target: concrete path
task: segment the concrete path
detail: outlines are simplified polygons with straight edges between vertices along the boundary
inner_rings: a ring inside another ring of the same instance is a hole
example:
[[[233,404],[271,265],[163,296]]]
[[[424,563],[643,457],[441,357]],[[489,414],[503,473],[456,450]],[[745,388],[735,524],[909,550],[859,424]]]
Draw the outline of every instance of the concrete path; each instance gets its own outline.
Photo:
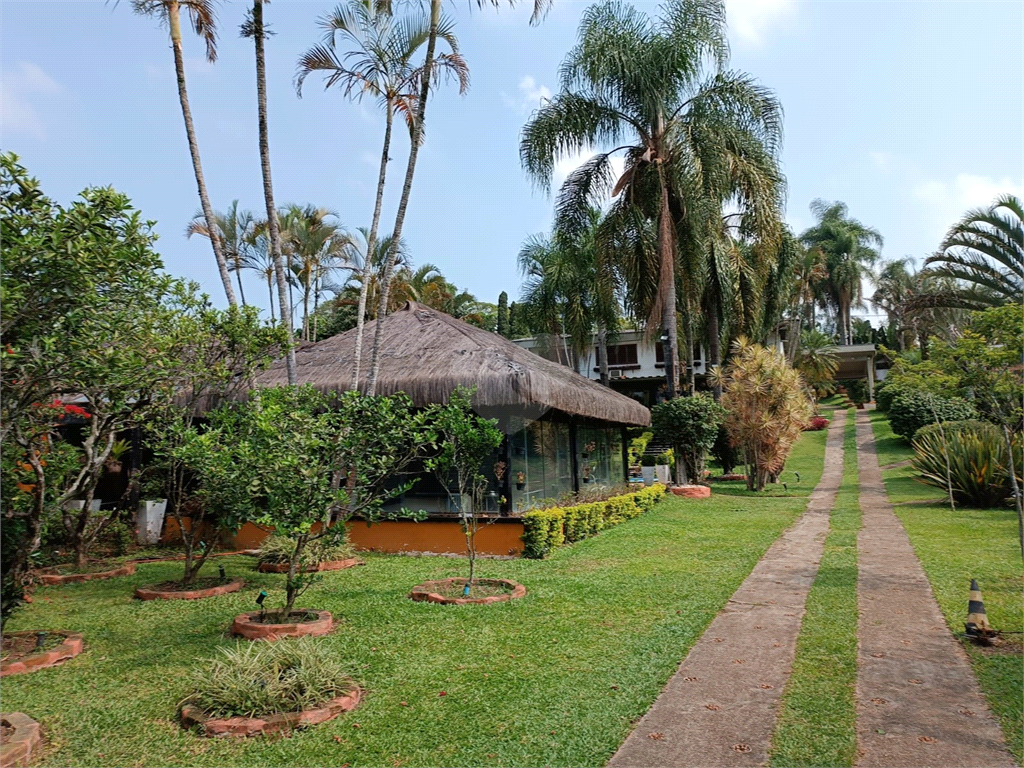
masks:
[[[837,411],[829,429],[823,476],[810,497],[806,512],[772,545],[688,655],[655,702],[610,761],[608,766],[759,766],[765,764],[777,717],[777,706],[789,678],[807,595],[815,578],[829,528],[829,516],[842,480],[844,411]]]
[[[868,411],[857,412],[857,437],[862,525],[858,538],[859,557],[858,598],[860,616],[858,634],[857,724],[859,753],[858,766],[896,766],[904,768],[919,766],[1013,766],[1012,756],[1006,751],[1000,727],[991,715],[972,672],[967,655],[950,632],[901,522],[895,517],[883,486]],[[969,573],[964,575],[965,613]]]

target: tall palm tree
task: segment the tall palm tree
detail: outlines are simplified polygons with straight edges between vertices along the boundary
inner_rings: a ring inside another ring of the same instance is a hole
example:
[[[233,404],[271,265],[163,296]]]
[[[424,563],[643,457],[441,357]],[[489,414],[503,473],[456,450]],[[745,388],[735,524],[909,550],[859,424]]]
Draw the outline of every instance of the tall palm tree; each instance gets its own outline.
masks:
[[[225,213],[213,212],[214,224],[216,235],[219,239],[229,271],[235,273],[242,305],[246,304],[241,276],[242,270],[250,267],[250,259],[251,235],[255,225],[255,218],[251,212],[238,210],[239,200],[235,199]],[[205,214],[201,211],[196,214],[186,228],[186,238],[196,234],[208,238],[212,235]]]
[[[401,273],[408,269],[411,262],[409,251],[405,243],[396,243],[389,234],[377,239],[367,266],[367,251],[369,240],[369,228],[360,227],[356,229],[357,236],[352,236],[345,245],[344,264],[349,273],[341,292],[341,300],[344,304],[358,307],[365,288],[366,301],[362,305],[365,313],[364,320],[376,320],[383,267],[389,253],[395,251],[394,259]],[[411,296],[406,287],[407,281],[403,280],[399,290],[394,291],[388,306],[389,312],[400,308]],[[410,270],[409,281],[414,280],[415,276]],[[423,274],[424,286],[428,277]]]
[[[646,310],[649,326],[660,326],[666,343],[666,376],[670,397],[678,392],[677,268],[682,264],[685,272],[697,273],[696,263],[715,239],[715,220],[721,221],[723,203],[735,196],[743,203],[756,198],[759,208],[778,208],[774,199],[766,203],[747,177],[753,151],[774,157],[780,129],[779,107],[773,96],[744,75],[724,70],[728,57],[724,3],[719,0],[676,0],[665,5],[657,21],[618,0],[605,0],[584,13],[577,43],[561,66],[561,91],[538,111],[524,130],[520,151],[523,165],[539,184],[548,187],[557,161],[597,146],[611,147],[591,158],[566,179],[556,204],[562,227],[580,226],[586,207],[609,195],[619,197],[607,219],[609,226],[624,227],[640,236],[639,217],[656,222],[658,256],[654,265],[645,253],[640,260],[653,269],[655,291],[633,285],[642,295],[629,303]],[[626,170],[617,180],[612,172],[612,155],[622,152]],[[693,299],[695,288],[683,293]]]
[[[228,266],[214,222],[214,213],[207,191],[200,158],[199,148],[187,93],[181,32],[180,11],[184,9],[195,32],[204,39],[206,46],[206,59],[212,63],[217,59],[216,40],[216,19],[213,0],[132,0],[132,10],[140,15],[155,16],[168,27],[171,39],[179,97],[195,176],[202,209],[206,221],[215,258],[229,305],[234,306],[237,302],[231,282]]]
[[[311,48],[299,60],[295,85],[300,98],[304,79],[316,71],[325,74],[325,89],[338,85],[345,97],[358,101],[367,95],[375,97],[385,113],[385,129],[373,215],[367,241],[369,252],[375,251],[385,188],[394,117],[402,114],[411,132],[416,106],[418,79],[424,75],[424,67],[412,65],[412,58],[429,36],[427,20],[418,14],[395,20],[389,10],[370,0],[352,0],[346,5],[340,5],[317,22],[323,31],[323,43]],[[459,81],[461,93],[468,87],[468,68],[457,52],[457,42],[447,27],[438,33],[454,52],[435,61],[439,72],[445,70]],[[369,271],[363,277],[358,309],[353,383],[359,379],[367,294],[371,281]],[[353,47],[345,53],[339,53],[339,43]],[[364,269],[372,269],[371,261],[366,261]]]
[[[249,258],[245,267],[255,272],[267,283],[271,321],[276,323],[275,306],[275,292],[277,272],[277,263],[270,242],[269,227],[265,219],[258,219],[255,223],[249,236],[248,250]]]
[[[968,211],[959,222],[950,229],[936,253],[925,261],[925,265],[939,265],[931,270],[934,274],[963,281],[969,285],[967,289],[944,296],[946,305],[977,309],[1009,303],[1020,303],[1024,294],[1024,203],[1016,196],[1007,194],[1000,197],[988,208]]]
[[[288,287],[279,220],[273,190],[270,160],[266,87],[266,72],[264,42],[267,34],[263,19],[263,0],[253,0],[253,6],[241,30],[244,37],[253,37],[255,44],[259,144],[266,213],[266,226],[270,256],[277,285],[282,324],[287,332],[286,368],[289,385],[296,385],[297,379],[291,304],[288,298]],[[273,320],[273,294],[271,290],[271,315]]]
[[[864,279],[871,276],[871,269],[880,257],[879,251],[883,244],[883,238],[879,232],[850,217],[846,203],[815,199],[810,207],[818,223],[801,234],[801,241],[806,248],[815,249],[823,255],[827,276],[824,282],[822,299],[835,310],[840,345],[852,344],[851,309],[862,306],[862,288]]]
[[[911,349],[916,339],[923,361],[928,359],[928,338],[934,334],[948,339],[955,337],[967,318],[965,309],[950,306],[940,299],[962,293],[955,280],[924,270],[915,271],[909,257],[888,262],[879,271],[875,292],[869,301],[886,313],[889,327],[895,332],[900,352]]]

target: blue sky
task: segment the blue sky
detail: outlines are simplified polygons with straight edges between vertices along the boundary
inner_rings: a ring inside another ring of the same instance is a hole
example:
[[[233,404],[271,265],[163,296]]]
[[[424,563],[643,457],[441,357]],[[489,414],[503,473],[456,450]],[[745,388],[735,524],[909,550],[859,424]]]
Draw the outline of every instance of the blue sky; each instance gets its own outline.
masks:
[[[855,218],[882,231],[885,258],[924,257],[936,247],[945,229],[970,207],[986,205],[1002,191],[1024,195],[1024,4],[1017,2],[826,2],[806,0],[731,0],[727,3],[733,68],[745,70],[776,91],[786,112],[783,162],[789,185],[787,219],[797,232],[811,224],[808,205],[815,197],[844,200]],[[219,305],[225,302],[207,241],[182,234],[199,205],[178,102],[168,35],[153,20],[132,14],[129,3],[5,1],[0,8],[0,149],[15,151],[50,196],[65,204],[86,185],[111,185],[128,194],[147,218],[157,220],[158,246],[169,272],[198,280]],[[491,302],[503,288],[515,299],[520,285],[515,258],[525,237],[549,227],[552,202],[534,188],[518,163],[520,129],[540,100],[557,89],[557,66],[573,43],[586,1],[556,0],[542,25],[529,27],[529,1],[497,10],[461,1],[448,5],[473,77],[470,92],[461,98],[449,87],[432,100],[405,232],[415,264],[434,263],[454,282]],[[384,120],[371,101],[353,105],[309,79],[301,101],[292,86],[296,59],[320,37],[315,20],[335,3],[276,0],[266,11],[275,34],[267,45],[272,160],[277,201],[329,207],[350,227],[369,225]],[[236,197],[243,208],[263,208],[256,131],[252,42],[236,36],[248,2],[220,5],[220,58],[207,65],[200,41],[192,35],[185,42],[188,85],[213,207],[223,211]],[[393,221],[408,147],[404,136],[394,151],[383,222]],[[265,287],[252,275],[245,280],[248,298],[266,305]],[[656,14],[654,2],[637,2],[636,6]],[[559,166],[562,177],[574,164],[569,159]]]

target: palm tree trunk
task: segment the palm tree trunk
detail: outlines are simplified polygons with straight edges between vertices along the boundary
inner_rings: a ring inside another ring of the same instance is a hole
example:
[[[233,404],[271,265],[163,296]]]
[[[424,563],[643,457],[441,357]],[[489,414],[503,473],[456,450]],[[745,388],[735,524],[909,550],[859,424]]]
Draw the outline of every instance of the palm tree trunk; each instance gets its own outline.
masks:
[[[303,283],[303,318],[302,337],[304,341],[309,341],[309,301],[311,290],[312,267],[307,267]]]
[[[239,289],[239,294],[241,301],[242,307],[246,306],[246,301],[243,287],[241,277],[241,268],[237,268],[235,271]]]
[[[675,252],[673,238],[673,227],[669,202],[668,186],[659,157],[658,167],[661,190],[661,211],[659,217],[659,240],[658,244],[661,270],[659,290],[662,294],[662,314],[661,323],[663,334],[667,335],[668,347],[664,355],[669,400],[677,396],[679,387],[678,366],[678,336],[676,304],[675,265]]]
[[[598,326],[597,360],[601,384],[605,386],[610,386],[610,381],[607,348],[607,338],[608,334],[607,329],[603,323]]]
[[[202,169],[198,145],[187,93],[184,66],[179,8],[178,0],[171,0],[167,7],[167,13],[175,65],[179,97],[191,156],[201,204],[215,258],[229,305],[233,306],[237,304],[213,210],[209,200]]]
[[[287,345],[286,365],[289,385],[297,384],[296,366],[291,308],[287,301],[288,295],[278,216],[273,193],[270,160],[268,129],[262,0],[254,0],[253,9],[254,37],[255,41],[258,107],[259,145],[265,201],[267,210],[268,226],[282,324],[287,332]],[[273,298],[271,294],[271,313],[273,319]]]
[[[692,319],[687,319],[684,327],[687,358],[687,387],[689,396],[695,395],[695,370],[694,347],[694,336]],[[688,306],[687,315],[691,314]]]
[[[268,292],[270,304],[270,310],[272,322],[276,321],[274,305],[273,278],[273,274],[269,273],[267,275]]]
[[[318,327],[318,318],[319,298],[321,290],[321,277],[318,269],[314,287],[314,299],[312,331],[312,340],[316,342]]]
[[[372,258],[375,250],[386,180],[387,167],[393,124],[394,109],[390,99],[386,105],[386,127],[382,151],[374,211],[366,246],[366,251],[357,312],[357,328],[355,342],[352,388],[357,389],[360,374],[366,307],[373,266]]]
[[[431,0],[431,15],[425,62],[423,67],[421,87],[406,174],[392,238],[396,248],[392,248],[385,261],[378,311],[367,392],[371,396],[375,393],[376,381],[379,372],[381,347],[390,291],[390,286],[393,270],[397,245],[401,240],[402,231],[412,185],[425,118],[426,106],[429,93],[439,23],[441,16],[441,0]]]

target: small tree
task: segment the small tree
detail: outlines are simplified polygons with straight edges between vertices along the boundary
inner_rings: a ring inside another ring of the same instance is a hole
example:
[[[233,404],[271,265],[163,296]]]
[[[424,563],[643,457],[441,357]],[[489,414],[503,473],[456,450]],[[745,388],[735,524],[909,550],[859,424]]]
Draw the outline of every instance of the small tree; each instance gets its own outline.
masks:
[[[459,387],[451,396],[447,405],[431,412],[431,422],[439,447],[439,452],[425,463],[445,488],[459,513],[469,559],[469,577],[465,590],[468,596],[474,582],[476,551],[475,537],[481,524],[482,496],[489,481],[482,472],[485,462],[500,445],[503,437],[494,420],[481,417],[474,413],[471,406],[471,392]]]
[[[682,484],[699,481],[703,477],[705,457],[716,441],[719,429],[725,417],[725,409],[708,394],[701,393],[688,397],[680,397],[657,404],[652,409],[652,425],[657,435],[670,441],[673,445],[676,467],[676,476]]]
[[[800,375],[787,362],[784,357],[774,351],[741,338],[734,343],[732,361],[725,370],[714,368],[711,377],[723,387],[722,404],[727,412],[724,424],[732,444],[742,449],[747,467],[747,485],[750,490],[762,490],[767,482],[778,477],[793,446],[812,413],[812,407],[804,392]]]
[[[424,412],[415,410],[406,396],[366,397],[351,391],[335,397],[324,395],[309,385],[253,391],[251,403],[227,405],[210,414],[211,427],[201,434],[196,430],[175,454],[201,478],[200,497],[233,522],[245,519],[267,526],[295,542],[289,560],[283,616],[290,614],[297,599],[314,580],[304,572],[302,555],[311,542],[336,541],[344,537],[345,523],[355,514],[371,522],[381,519],[383,502],[408,490],[414,483],[400,479],[410,463],[427,455],[431,442]]]

